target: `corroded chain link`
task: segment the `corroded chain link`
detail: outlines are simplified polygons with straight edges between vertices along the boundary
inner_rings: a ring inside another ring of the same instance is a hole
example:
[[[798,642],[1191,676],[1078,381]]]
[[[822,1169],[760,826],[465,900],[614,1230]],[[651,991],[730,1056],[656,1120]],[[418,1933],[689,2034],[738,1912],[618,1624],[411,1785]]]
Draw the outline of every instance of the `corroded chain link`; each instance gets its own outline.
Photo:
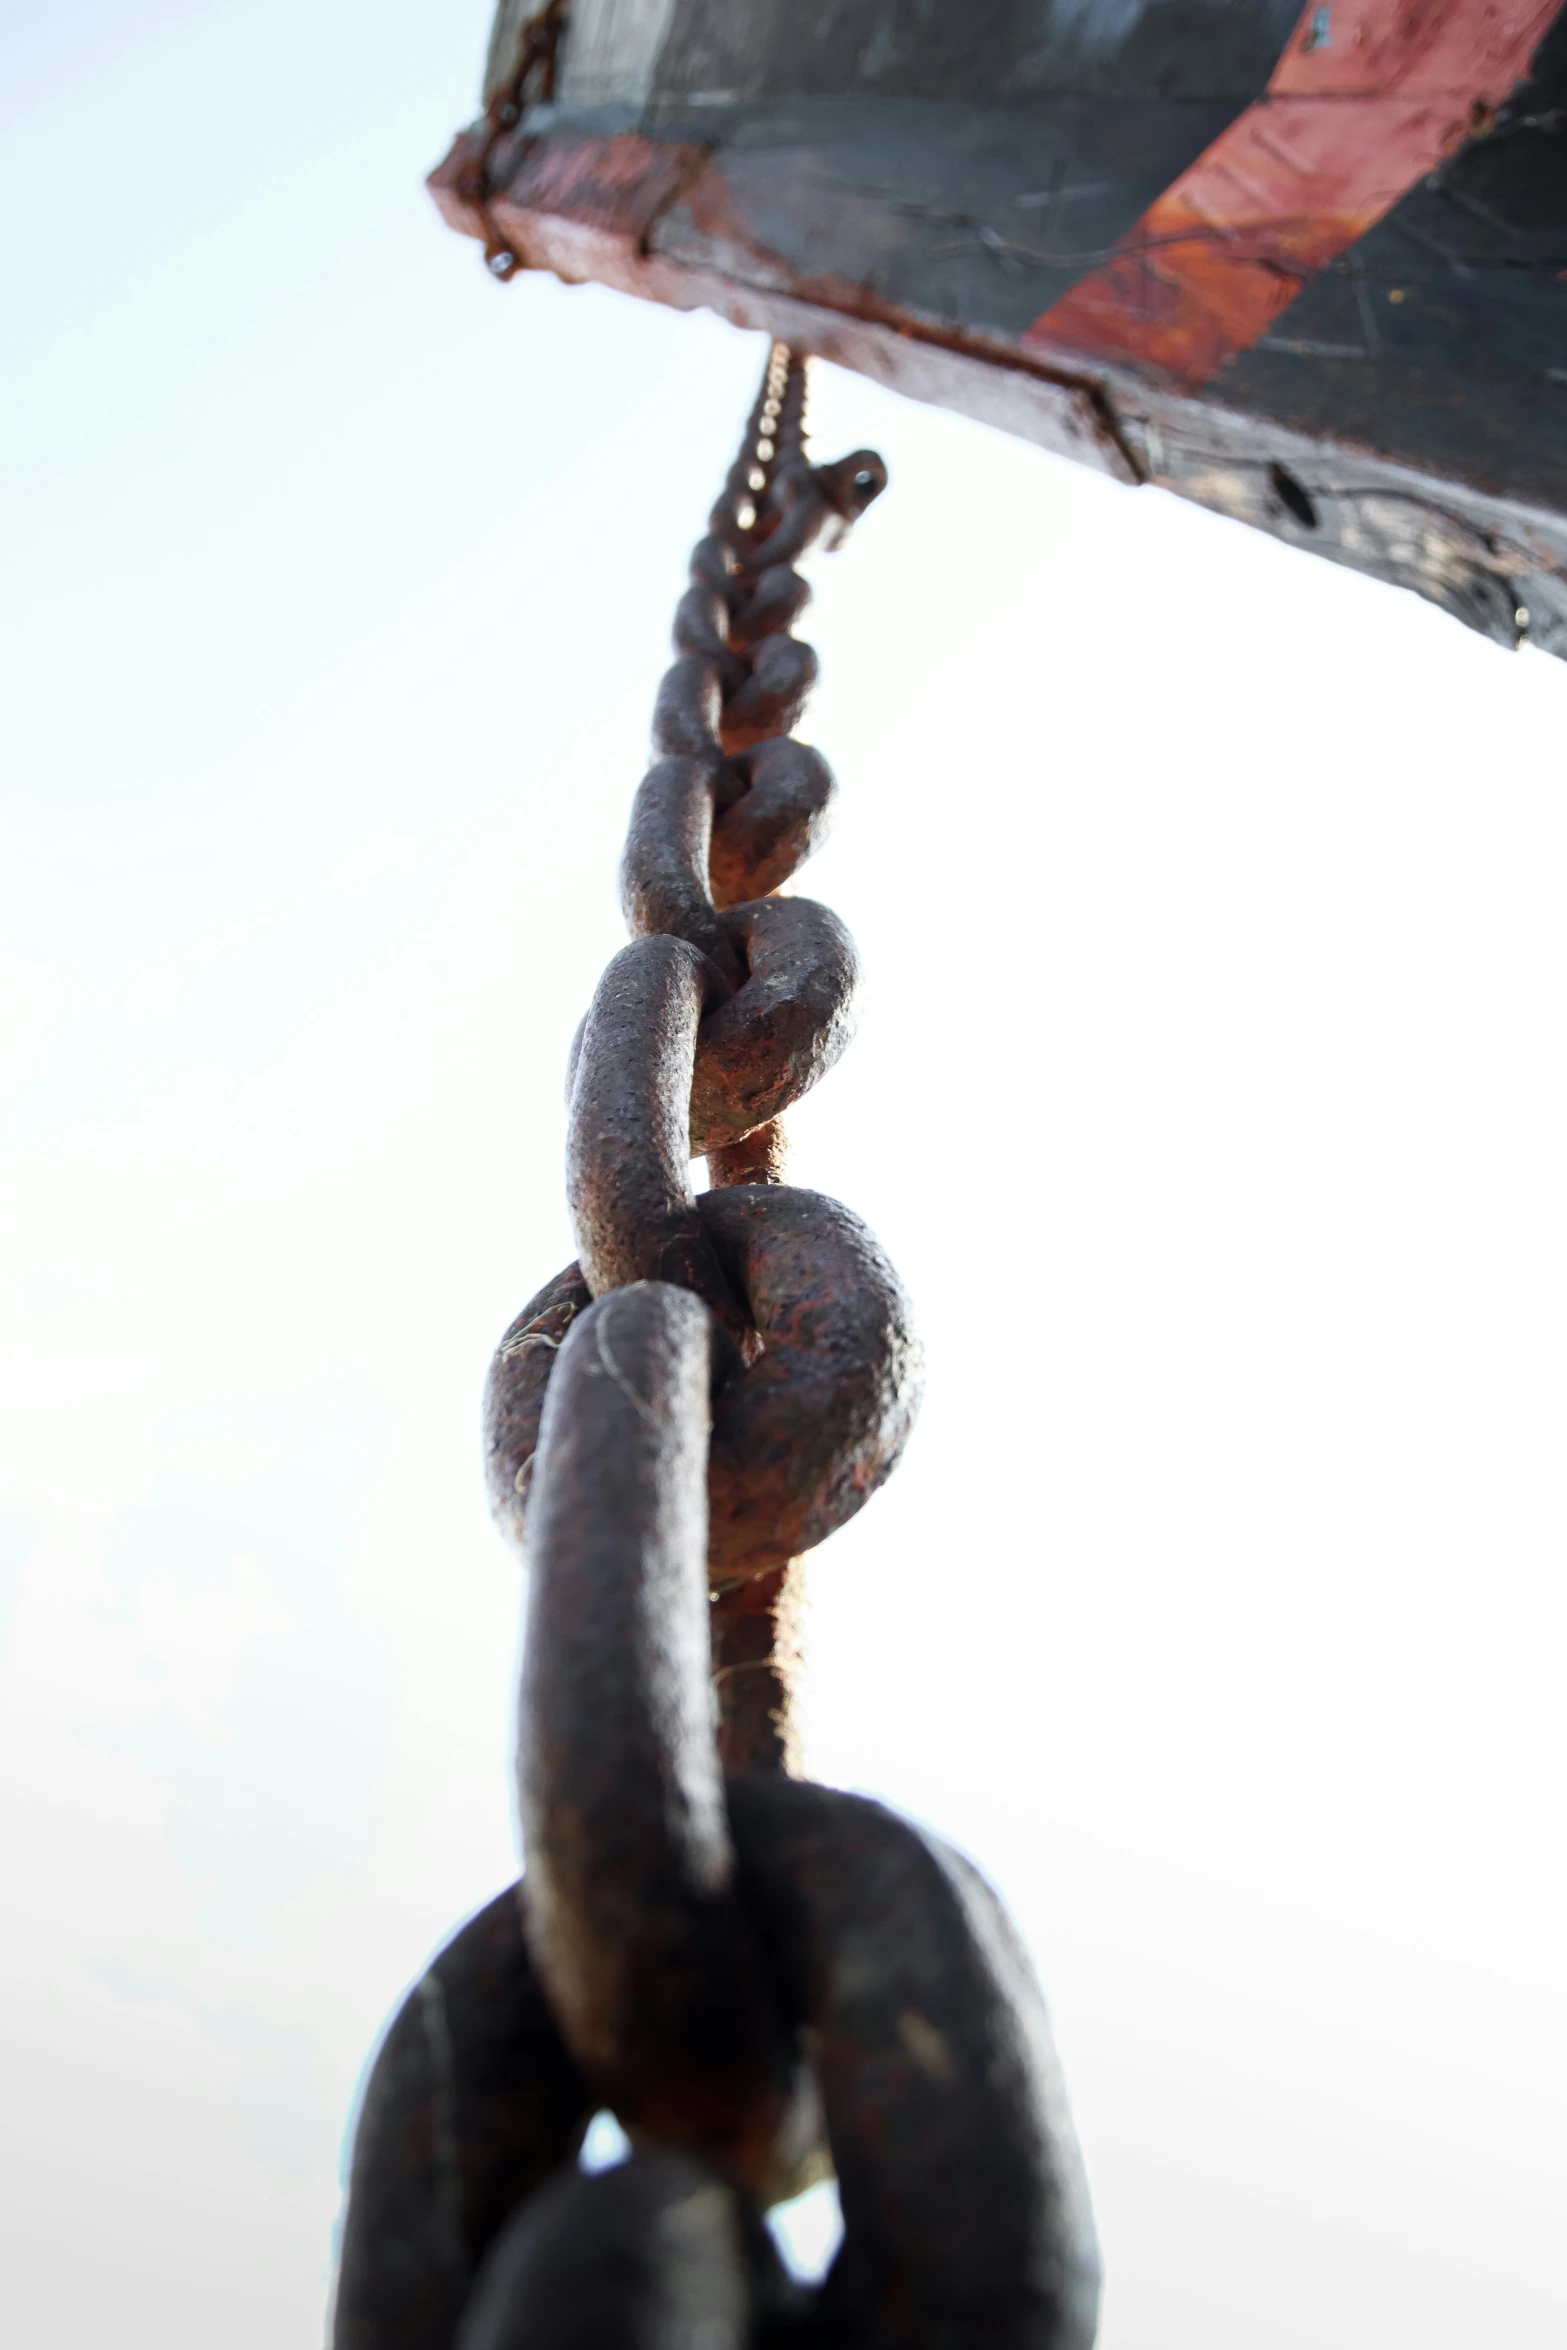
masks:
[[[548,106],[555,97],[560,48],[570,0],[546,0],[546,5],[525,19],[517,5],[502,5],[495,20],[486,75],[486,108],[482,124],[466,158],[461,185],[462,193],[485,224],[485,265],[503,282],[519,268],[518,257],[492,224],[488,208],[496,156],[502,147],[526,136],[517,130],[529,102]]]
[[[898,1462],[917,1405],[921,1363],[900,1284],[868,1229],[838,1202],[785,1185],[781,1113],[835,1063],[853,1028],[854,942],[826,907],[778,892],[821,839],[835,788],[825,761],[791,735],[817,672],[814,652],[792,633],[809,597],[796,558],[846,529],[886,485],[872,452],[813,468],[805,455],[805,362],[778,345],[680,606],[653,725],[655,762],[636,795],[620,880],[631,941],[608,965],[574,1044],[568,1086],[567,1189],[580,1257],[533,1298],[501,1339],[485,1395],[491,1504],[530,1568],[518,1768],[528,1874],[445,1947],[395,2020],[370,2075],[358,2128],[338,2290],[336,2350],[740,2350],[748,2343],[1085,2350],[1094,2333],[1098,2270],[1086,2194],[1041,2004],[1024,1955],[995,1897],[962,1859],[877,1805],[795,1779],[788,1696],[800,1557],[853,1515]],[[845,2243],[819,2292],[785,2278],[759,2214],[831,2169],[841,2184]],[[574,2157],[596,2107],[614,2110],[634,2145],[621,2169],[587,2178]],[[689,1165],[704,1154],[712,1188],[694,1193]]]

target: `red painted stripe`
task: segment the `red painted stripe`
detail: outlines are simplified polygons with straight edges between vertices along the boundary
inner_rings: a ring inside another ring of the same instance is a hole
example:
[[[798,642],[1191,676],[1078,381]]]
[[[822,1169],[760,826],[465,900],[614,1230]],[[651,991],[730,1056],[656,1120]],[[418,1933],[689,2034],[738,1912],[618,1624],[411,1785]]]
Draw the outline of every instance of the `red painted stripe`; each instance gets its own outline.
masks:
[[[1309,0],[1267,89],[1146,212],[1111,260],[1081,281],[1028,329],[1021,340],[1035,350],[1152,365],[1193,388],[1209,380],[1229,357],[1250,347],[1292,302],[1312,275],[1363,235],[1425,174],[1481,129],[1522,77],[1561,0]]]

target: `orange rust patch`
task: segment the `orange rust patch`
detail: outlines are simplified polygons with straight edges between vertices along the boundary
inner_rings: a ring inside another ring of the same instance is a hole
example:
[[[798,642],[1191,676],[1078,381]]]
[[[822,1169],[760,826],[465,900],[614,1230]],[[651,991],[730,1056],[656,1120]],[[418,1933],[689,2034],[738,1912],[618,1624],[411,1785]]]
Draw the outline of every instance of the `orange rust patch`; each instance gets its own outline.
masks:
[[[1150,364],[1193,388],[1265,333],[1314,273],[1360,238],[1426,173],[1484,125],[1523,74],[1562,0],[1308,0],[1264,97],[1243,113],[1127,234],[1120,250],[1035,321],[1022,338],[1024,347]]]
[[[600,138],[585,138],[560,146],[544,141],[527,153],[505,193],[509,205],[521,210],[550,214],[642,243],[662,210],[672,201],[690,174],[708,162],[709,149],[691,144],[654,142],[631,132]]]

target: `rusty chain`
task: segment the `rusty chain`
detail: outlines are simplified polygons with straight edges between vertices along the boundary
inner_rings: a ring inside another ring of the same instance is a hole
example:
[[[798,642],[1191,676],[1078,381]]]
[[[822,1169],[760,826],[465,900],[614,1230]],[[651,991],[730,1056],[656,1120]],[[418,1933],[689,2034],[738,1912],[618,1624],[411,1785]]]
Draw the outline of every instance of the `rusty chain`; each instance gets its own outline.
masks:
[[[488,93],[484,116],[467,158],[460,191],[479,214],[485,226],[485,264],[493,275],[504,282],[520,268],[518,257],[495,228],[488,211],[497,154],[516,134],[529,102],[549,106],[556,94],[559,57],[570,0],[546,0],[546,5],[524,21],[504,7],[495,19],[489,75],[494,82]]]
[[[528,1873],[445,1946],[393,2022],[369,2076],[357,2129],[335,2307],[335,2350],[740,2350],[749,2343],[898,2350],[1087,2350],[1095,2330],[1099,2273],[1088,2201],[1043,2009],[1024,1953],[996,1898],[965,1860],[882,1807],[792,1776],[793,1619],[802,1556],[855,1513],[898,1462],[919,1399],[920,1355],[899,1281],[867,1228],[839,1203],[785,1184],[781,1113],[833,1065],[852,1032],[857,969],[853,940],[826,907],[779,891],[822,838],[836,786],[821,755],[792,737],[817,667],[793,628],[810,596],[796,558],[844,532],[886,485],[872,452],[813,468],[805,452],[805,361],[775,345],[740,452],[692,560],[621,868],[630,942],[606,968],[573,1047],[568,1085],[567,1191],[580,1256],[531,1300],[500,1341],[485,1394],[491,1506],[529,1567],[518,1767]],[[760,2214],[829,2172],[839,2179],[845,2240],[819,2291],[787,2279]],[[634,2150],[619,2169],[589,2177],[575,2163],[586,2122],[602,2106],[621,2118]],[[689,1164],[705,1154],[711,1188],[694,1193]]]

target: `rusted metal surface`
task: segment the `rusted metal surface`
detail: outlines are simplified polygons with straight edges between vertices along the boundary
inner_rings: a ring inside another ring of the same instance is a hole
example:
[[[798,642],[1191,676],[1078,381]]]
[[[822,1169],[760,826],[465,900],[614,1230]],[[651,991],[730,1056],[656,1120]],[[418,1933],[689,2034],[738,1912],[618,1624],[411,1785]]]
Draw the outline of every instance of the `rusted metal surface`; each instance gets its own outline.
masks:
[[[484,121],[465,138],[460,180],[463,201],[486,247],[486,260],[494,275],[503,280],[517,267],[517,258],[493,227],[488,208],[497,183],[496,161],[530,102],[550,104],[556,93],[557,61],[570,0],[546,0],[546,6],[531,13],[517,0],[502,0],[494,22],[484,80]]]
[[[422,2350],[452,2342],[456,2310],[468,2303],[459,2350],[535,2341],[523,2328],[599,2309],[593,2292],[617,2270],[636,2282],[610,2333],[581,2339],[639,2342],[649,2296],[709,2291],[705,2263],[720,2258],[753,2326],[760,2314],[789,2319],[807,2342],[935,2346],[968,2340],[1080,2350],[1093,2340],[1099,2273],[1091,2215],[1049,2026],[1025,1955],[993,1892],[960,1856],[875,1803],[763,1772],[730,1779],[726,1797],[739,1896],[761,1939],[769,1997],[784,2032],[808,2037],[845,2218],[845,2245],[818,2305],[790,2299],[753,2235],[753,2207],[737,2196],[681,2249],[681,2270],[655,2288],[642,2251],[626,2246],[610,2191],[563,2168],[544,2186],[538,2153],[573,2143],[587,2106],[511,1947],[512,1973],[491,1997],[484,2042],[463,2044],[454,2075],[457,2112],[486,2087],[475,2058],[513,2089],[538,2076],[541,2044],[558,2091],[553,2125],[523,2170],[505,2130],[459,2138],[468,2194],[483,2217],[455,2246],[424,2222],[430,2171],[403,2147],[423,2148],[427,2091],[419,2070],[403,2108],[380,2102],[404,2122],[374,2139],[374,2158],[394,2175],[407,2217],[383,2194],[376,2232],[354,2207],[345,2267],[396,2241],[395,2290],[382,2292],[358,2341]],[[661,2175],[696,2192],[716,2175],[686,2156]],[[515,1938],[520,1885],[491,1906]],[[423,2025],[417,1992],[387,2042]],[[644,2212],[643,2188],[620,2189]]]
[[[783,736],[762,741],[746,756],[719,760],[706,751],[658,760],[637,791],[621,869],[622,905],[629,929],[640,935],[669,931],[700,947],[734,985],[740,984],[740,963],[715,912],[780,889],[826,836],[835,787],[831,772],[818,750]]]
[[[1406,0],[1315,0],[1298,22],[1264,94],[1158,200],[1127,235],[1117,256],[1089,274],[1026,331],[1024,342],[1046,351],[1077,350],[1155,367],[1182,384],[1199,387],[1268,332],[1313,276],[1366,234],[1412,187],[1489,124],[1524,74],[1561,0],[1519,0],[1476,8],[1471,0],[1436,0],[1413,10]]]
[[[1144,478],[1088,368],[1062,365],[1004,342],[911,313],[850,278],[805,274],[747,232],[739,243],[713,226],[738,217],[709,146],[627,131],[606,136],[587,129],[514,138],[494,151],[490,168],[495,191],[482,210],[470,193],[473,158],[483,144],[477,133],[461,132],[426,184],[447,225],[511,256],[517,268],[549,270],[568,283],[595,282],[681,310],[711,309],[743,328],[778,334],[794,346],[856,369],[913,397],[960,410],[1130,484]]]
[[[761,1574],[818,1545],[856,1513],[898,1464],[922,1391],[922,1360],[903,1289],[884,1253],[864,1223],[840,1203],[804,1189],[767,1185],[714,1189],[701,1201],[704,1226],[761,1339],[761,1356],[715,1400],[710,1457],[710,1568],[715,1586]]]
[[[832,910],[810,899],[768,897],[733,908],[721,916],[723,928],[746,974],[740,989],[706,1018],[698,1043],[691,1094],[690,1131],[692,1150],[707,1155],[738,1142],[758,1127],[774,1121],[832,1068],[853,1035],[860,966],[852,937]]]
[[[556,104],[532,108],[493,156],[484,217],[463,194],[474,135],[464,132],[429,184],[446,218],[523,265],[731,319],[1084,462],[1126,484],[1152,482],[1307,550],[1412,589],[1501,644],[1567,649],[1567,10],[1556,0],[1155,0],[1086,11],[1073,0],[942,0],[889,17],[876,0],[784,12],[755,0],[575,1]]]
[[[993,1891],[965,1859],[875,1803],[803,1782],[739,1779],[729,1789],[743,1896],[773,1955],[779,2000],[809,2033],[843,2208],[846,2244],[826,2290],[824,2313],[848,2339],[877,2344],[1037,2343],[1087,2350],[1096,2329],[1100,2271],[1087,2191],[1049,2027],[1026,1954]]]
[[[911,1429],[920,1394],[921,1360],[906,1296],[869,1228],[840,1202],[770,1181],[711,1190],[693,1203],[708,1255],[759,1344],[748,1367],[725,1383],[713,1401],[708,1471],[710,1577],[716,1588],[767,1572],[822,1541],[853,1516],[896,1466]],[[524,1543],[545,1401],[558,1347],[592,1293],[574,1265],[547,1286],[508,1330],[492,1363],[486,1390],[486,1454],[492,1502],[504,1531]]]
[[[679,929],[712,968],[684,962],[680,981],[669,956],[627,949],[607,973],[575,1057],[572,1100],[582,1087],[585,1107],[572,1118],[591,1135],[603,1135],[614,1070],[641,1067],[661,1087],[663,1052],[686,1052],[686,1028],[692,1028],[689,1131],[692,1151],[705,1155],[727,1147],[778,1116],[831,1069],[852,1036],[859,967],[852,937],[831,910],[809,899],[763,897],[717,912],[711,890],[699,881],[696,854],[711,847],[710,794],[697,761],[660,760],[638,792],[622,892],[630,926],[651,936]],[[716,975],[735,991],[720,1001]],[[584,1140],[582,1183],[592,1182]]]
[[[707,1153],[711,1185],[716,1189],[758,1183],[782,1184],[786,1177],[789,1157],[788,1138],[782,1120],[774,1120],[747,1133],[740,1141],[723,1146]]]
[[[806,603],[793,558],[852,524],[887,481],[873,452],[815,469],[805,457],[803,362],[775,348],[740,453],[693,561],[621,871],[630,942],[608,965],[572,1052],[566,1186],[581,1257],[531,1299],[498,1346],[485,1393],[486,1464],[493,1512],[526,1563],[528,1595],[517,1760],[527,1875],[440,1958],[388,2034],[361,2115],[338,2305],[336,2350],[617,2350],[620,2345],[912,2350],[1088,2350],[1099,2275],[1087,2199],[1038,1993],[994,1896],[964,1863],[884,1810],[794,1780],[802,1558],[861,1508],[902,1456],[920,1396],[921,1358],[902,1286],[869,1230],[840,1202],[786,1184],[782,1111],[832,1066],[849,1035],[857,968],[852,940],[825,906],[773,893],[820,838],[834,786],[823,760],[787,738],[816,666],[792,630]],[[760,2215],[832,2167],[842,2184],[845,2245],[819,2293],[787,2282]],[[571,2162],[589,2105],[610,2105],[633,2135],[634,2157],[610,2177],[582,2178]],[[464,1985],[458,2032],[428,2037],[451,2000],[429,1986]],[[711,1188],[696,1195],[689,1166],[705,1153]]]
[[[726,1773],[796,1770],[800,1759],[793,1702],[803,1661],[800,1620],[804,1589],[804,1560],[795,1559],[714,1593],[711,1601],[712,1681],[718,1704],[718,1752]]]
[[[568,1102],[567,1195],[584,1276],[595,1295],[626,1282],[656,1277],[694,1288],[737,1336],[744,1323],[702,1227],[689,1177],[689,1126],[698,1029],[705,1005],[723,998],[726,983],[698,949],[682,940],[660,935],[636,941],[614,958],[601,980],[575,1050]]]
[[[747,786],[737,799],[723,807],[715,823],[709,854],[709,873],[714,903],[723,908],[779,889],[827,835],[836,785],[827,763],[816,749],[785,738],[759,744],[746,759],[733,763]]]
[[[556,97],[559,56],[570,0],[550,0],[540,9],[530,0],[500,0],[493,22],[485,69],[482,95],[488,116],[503,130],[514,125],[530,92],[546,104]]]
[[[662,1281],[615,1288],[580,1315],[553,1363],[528,1526],[529,1595],[520,1717],[519,1784],[528,1873],[523,1890],[527,1937],[566,2040],[600,2096],[632,2129],[728,2164],[759,2191],[769,2184],[789,2090],[789,2056],[765,1995],[758,1940],[738,1901],[709,1694],[706,1443],[715,1361],[711,1318],[696,1296]]]
[[[357,2126],[335,2300],[333,2339],[337,2350],[443,2350],[451,2343],[483,2257],[511,2214],[573,2158],[594,2104],[586,2082],[566,2050],[525,1946],[517,1889],[512,1887],[461,1928],[418,1981],[387,2031],[365,2086]]]

